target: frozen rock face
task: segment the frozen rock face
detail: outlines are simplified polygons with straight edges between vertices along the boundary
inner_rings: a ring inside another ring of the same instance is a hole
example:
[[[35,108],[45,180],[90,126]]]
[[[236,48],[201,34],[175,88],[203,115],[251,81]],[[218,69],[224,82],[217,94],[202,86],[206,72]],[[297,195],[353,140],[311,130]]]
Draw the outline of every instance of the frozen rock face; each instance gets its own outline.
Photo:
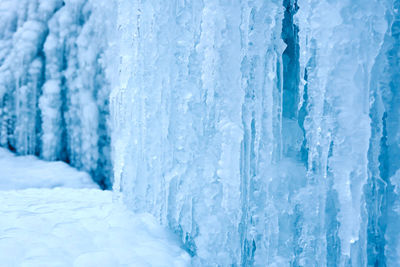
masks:
[[[146,1],[118,0],[119,78],[111,95],[113,128],[114,190],[122,191],[126,202],[135,210],[151,212],[180,236],[184,247],[193,257],[193,264],[199,266],[395,266],[400,265],[399,226],[400,159],[399,120],[400,89],[399,52],[399,1],[388,0],[356,1],[351,0],[201,1]]]
[[[108,38],[113,19],[113,1],[56,0],[0,0],[1,23],[0,38],[0,144],[20,154],[36,154],[47,160],[63,160],[82,170],[89,171],[102,186],[106,187],[110,185],[110,160],[108,114],[108,100],[110,88],[105,69],[106,50],[109,46]]]

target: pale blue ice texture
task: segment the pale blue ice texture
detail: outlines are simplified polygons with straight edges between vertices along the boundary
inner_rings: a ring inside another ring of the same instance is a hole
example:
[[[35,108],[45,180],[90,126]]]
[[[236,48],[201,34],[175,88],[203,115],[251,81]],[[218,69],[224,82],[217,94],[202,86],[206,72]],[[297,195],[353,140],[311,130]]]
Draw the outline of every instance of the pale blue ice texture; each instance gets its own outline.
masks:
[[[400,266],[399,229],[400,133],[400,0],[297,0],[242,1],[190,0],[152,1],[118,0],[118,40],[119,67],[118,80],[111,95],[113,130],[114,190],[124,192],[125,200],[134,210],[151,212],[180,236],[184,247],[193,257],[193,265],[202,266]]]
[[[81,169],[88,171],[105,187],[114,179],[114,190],[121,193],[132,210],[150,212],[177,234],[196,266],[400,266],[400,170],[400,0],[87,0],[0,0],[0,144],[23,154],[36,154],[47,160],[64,160]],[[112,140],[113,179],[111,178],[110,135]],[[110,106],[111,125],[107,124]]]
[[[110,158],[109,107],[110,79],[106,78],[105,67],[106,49],[111,45],[108,39],[111,35],[114,7],[110,1],[60,0],[0,0],[0,144],[22,155],[35,154],[46,160],[63,160],[82,170],[90,172],[95,180],[104,187],[110,186],[111,163]]]

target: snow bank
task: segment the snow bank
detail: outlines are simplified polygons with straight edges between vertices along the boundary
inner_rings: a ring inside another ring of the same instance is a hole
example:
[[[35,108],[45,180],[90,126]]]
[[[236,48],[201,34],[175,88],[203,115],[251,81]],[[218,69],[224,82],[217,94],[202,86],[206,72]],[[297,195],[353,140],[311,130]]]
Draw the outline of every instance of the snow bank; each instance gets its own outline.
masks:
[[[97,184],[95,184],[88,173],[79,171],[62,162],[48,162],[41,160],[34,156],[16,156],[4,148],[0,148],[0,190],[14,190],[30,188],[52,188],[57,187],[80,188],[98,188]]]
[[[99,266],[106,267],[129,266],[188,266],[191,257],[179,247],[179,240],[170,232],[159,224],[153,216],[145,213],[135,214],[128,210],[111,191],[101,191],[87,173],[79,171],[62,162],[49,162],[43,161],[33,156],[17,156],[0,147],[0,266],[27,266],[31,267],[56,266],[69,266],[84,267]]]
[[[112,201],[112,192],[93,189],[76,189],[58,188],[56,189],[31,189],[15,191],[0,191],[0,258],[1,266],[28,266],[32,267],[41,266],[91,267],[100,266],[105,267],[128,266],[152,267],[161,266],[188,266],[190,259],[187,253],[180,249],[177,240],[150,215],[146,214],[136,215],[126,210],[124,206]]]

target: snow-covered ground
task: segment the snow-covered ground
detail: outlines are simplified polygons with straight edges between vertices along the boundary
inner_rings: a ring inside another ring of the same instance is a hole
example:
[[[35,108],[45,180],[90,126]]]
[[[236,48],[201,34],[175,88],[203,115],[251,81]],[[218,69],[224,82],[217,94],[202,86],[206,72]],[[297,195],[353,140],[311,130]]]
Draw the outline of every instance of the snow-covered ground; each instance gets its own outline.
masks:
[[[80,188],[99,188],[92,180],[87,173],[78,171],[67,164],[63,162],[49,162],[41,160],[34,156],[16,156],[11,152],[3,148],[0,148],[0,190],[7,190],[33,188],[52,188],[57,187]]]
[[[44,162],[34,157],[17,157],[1,148],[0,151],[0,266],[27,266],[31,267],[40,266],[80,266],[84,267],[97,266],[111,267],[118,266],[188,266],[191,258],[179,247],[179,243],[169,231],[159,225],[155,219],[150,214],[135,214],[126,209],[119,201],[113,201],[113,192],[99,190],[89,179],[87,174],[79,172],[60,162]],[[24,189],[30,187],[36,188]]]

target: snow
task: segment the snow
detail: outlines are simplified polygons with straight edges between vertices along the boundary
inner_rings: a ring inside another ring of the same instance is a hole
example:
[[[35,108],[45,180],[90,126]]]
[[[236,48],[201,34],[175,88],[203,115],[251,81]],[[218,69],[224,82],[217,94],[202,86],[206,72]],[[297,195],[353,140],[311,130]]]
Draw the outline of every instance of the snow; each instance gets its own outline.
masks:
[[[62,162],[47,162],[40,160],[33,156],[24,156],[18,157],[4,149],[0,149],[0,219],[0,266],[28,267],[61,266],[91,267],[100,266],[108,267],[127,266],[178,266],[189,266],[190,256],[180,248],[179,240],[166,229],[159,225],[158,221],[149,213],[135,214],[130,211],[126,207],[113,192],[100,190],[87,173],[81,172],[74,169]]]
[[[72,266],[81,267],[102,266],[106,267],[127,266],[188,266],[189,256],[180,248],[178,243],[171,234],[158,224],[154,217],[148,214],[132,214],[124,205],[113,202],[112,192],[95,189],[81,189],[58,188],[54,189],[30,189],[14,191],[0,191],[0,198],[0,252],[0,261],[3,266],[52,266]]]
[[[13,153],[3,148],[0,148],[0,171],[1,175],[0,182],[0,190],[17,190],[31,188],[53,188],[57,187],[78,188],[99,188],[97,184],[94,183],[90,176],[85,172],[78,171],[67,164],[63,162],[49,162],[41,160],[34,156],[17,156]]]

